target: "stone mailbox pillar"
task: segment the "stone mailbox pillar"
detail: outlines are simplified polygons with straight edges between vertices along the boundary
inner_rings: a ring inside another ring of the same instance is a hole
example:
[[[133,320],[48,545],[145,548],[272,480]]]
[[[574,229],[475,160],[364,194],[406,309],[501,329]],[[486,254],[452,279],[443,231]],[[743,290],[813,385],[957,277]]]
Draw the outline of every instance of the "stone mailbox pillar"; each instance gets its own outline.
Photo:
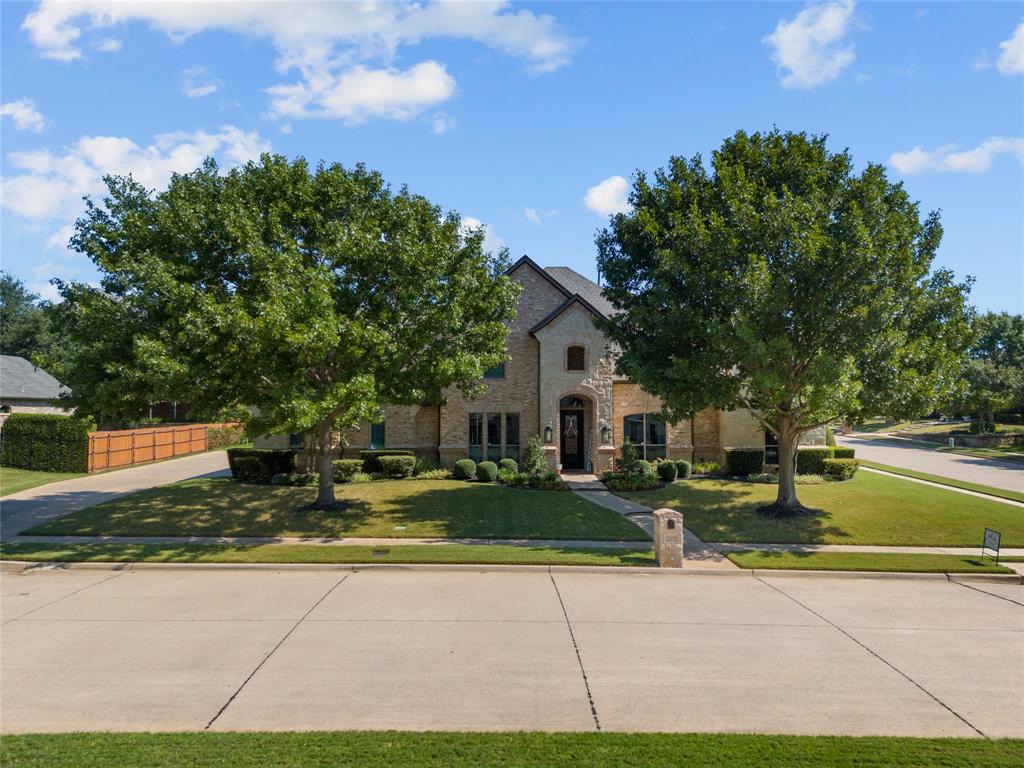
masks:
[[[666,568],[683,568],[683,513],[670,509],[658,509],[653,513],[654,521],[654,544],[656,560],[659,567]]]

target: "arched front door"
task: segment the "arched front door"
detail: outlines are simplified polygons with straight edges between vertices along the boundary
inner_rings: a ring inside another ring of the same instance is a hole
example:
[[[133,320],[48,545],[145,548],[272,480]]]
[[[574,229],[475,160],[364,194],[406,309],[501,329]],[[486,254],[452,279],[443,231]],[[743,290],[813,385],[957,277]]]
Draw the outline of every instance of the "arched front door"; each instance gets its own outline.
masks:
[[[579,397],[564,398],[560,404],[560,457],[563,470],[583,470],[585,466],[585,434],[585,414],[584,403]]]

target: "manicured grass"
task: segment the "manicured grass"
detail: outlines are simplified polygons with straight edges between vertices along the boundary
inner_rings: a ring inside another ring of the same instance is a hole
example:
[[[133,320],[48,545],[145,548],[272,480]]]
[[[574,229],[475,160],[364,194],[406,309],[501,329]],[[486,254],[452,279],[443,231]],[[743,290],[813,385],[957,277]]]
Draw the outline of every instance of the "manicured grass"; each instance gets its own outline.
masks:
[[[862,459],[858,459],[862,466],[882,470],[900,475],[929,481],[944,485],[973,491],[1001,498],[1024,502],[1024,493],[1017,492],[926,473],[879,463]]]
[[[890,427],[889,431],[904,431],[917,433],[947,436],[953,434],[969,434],[970,422],[917,422],[915,423],[905,423]],[[996,424],[996,432],[1009,433],[1024,432],[1024,426],[1016,425]]]
[[[977,557],[937,554],[846,553],[842,552],[810,552],[806,553],[755,551],[738,551],[725,554],[728,558],[742,568],[751,569],[779,569],[845,571],[942,573],[1015,573],[1012,569],[999,566],[987,558],[983,561]]]
[[[553,565],[656,566],[652,548],[593,549],[566,547],[492,545],[405,545],[384,547],[317,545],[135,545],[111,544],[67,545],[6,542],[0,545],[0,559],[39,562],[119,562],[212,563],[298,563],[321,564],[344,563],[396,563]]]
[[[853,431],[861,433],[872,433],[887,432],[906,429],[913,426],[916,422],[906,421],[895,421],[880,419],[868,419],[862,424],[853,427]]]
[[[833,768],[853,766],[860,768],[925,768],[959,766],[998,768],[1020,764],[1024,742],[1017,740],[951,739],[923,739],[880,737],[761,736],[740,734],[488,733],[387,732],[223,733],[92,733],[4,736],[0,741],[8,768],[105,768],[109,766],[143,766],[163,768],[265,768],[337,768],[344,765],[362,768],[601,768],[663,768],[725,766],[732,768]]]
[[[44,472],[7,467],[0,467],[0,497],[41,485],[82,476],[82,473],[66,473]]]
[[[449,480],[389,480],[337,486],[337,498],[350,506],[340,511],[322,512],[304,508],[315,500],[316,490],[312,487],[242,485],[225,478],[189,480],[152,489],[97,505],[32,529],[29,533],[53,535],[125,535],[270,536],[499,538],[649,541],[645,531],[617,514],[587,501],[570,492],[521,490],[488,484]]]
[[[798,495],[802,503],[820,511],[816,514],[780,520],[769,519],[757,513],[757,507],[772,502],[778,490],[774,485],[722,480],[693,480],[677,482],[654,491],[621,495],[654,508],[667,507],[683,511],[685,526],[708,542],[814,543],[943,546],[980,546],[984,527],[1000,530],[1006,547],[1024,545],[1024,516],[1019,508],[997,501],[869,472],[861,472],[850,481],[798,486]]]

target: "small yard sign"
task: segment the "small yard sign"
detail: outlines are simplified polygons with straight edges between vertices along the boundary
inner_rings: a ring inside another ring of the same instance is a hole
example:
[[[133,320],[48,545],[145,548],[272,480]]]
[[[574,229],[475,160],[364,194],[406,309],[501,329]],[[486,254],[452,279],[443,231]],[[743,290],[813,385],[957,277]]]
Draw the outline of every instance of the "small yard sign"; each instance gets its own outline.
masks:
[[[981,555],[983,559],[987,551],[993,551],[995,554],[995,562],[998,563],[1001,537],[999,532],[985,527],[984,532],[983,545]]]

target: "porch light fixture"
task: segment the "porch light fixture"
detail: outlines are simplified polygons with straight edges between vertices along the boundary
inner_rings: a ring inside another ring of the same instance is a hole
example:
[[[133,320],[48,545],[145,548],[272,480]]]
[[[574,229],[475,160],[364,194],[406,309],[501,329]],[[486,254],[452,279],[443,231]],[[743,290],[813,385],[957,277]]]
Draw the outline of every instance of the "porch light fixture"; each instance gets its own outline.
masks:
[[[610,427],[606,424],[601,427],[601,445],[609,445],[611,437]]]
[[[544,442],[549,443],[553,442],[553,429],[550,422],[544,427]]]

